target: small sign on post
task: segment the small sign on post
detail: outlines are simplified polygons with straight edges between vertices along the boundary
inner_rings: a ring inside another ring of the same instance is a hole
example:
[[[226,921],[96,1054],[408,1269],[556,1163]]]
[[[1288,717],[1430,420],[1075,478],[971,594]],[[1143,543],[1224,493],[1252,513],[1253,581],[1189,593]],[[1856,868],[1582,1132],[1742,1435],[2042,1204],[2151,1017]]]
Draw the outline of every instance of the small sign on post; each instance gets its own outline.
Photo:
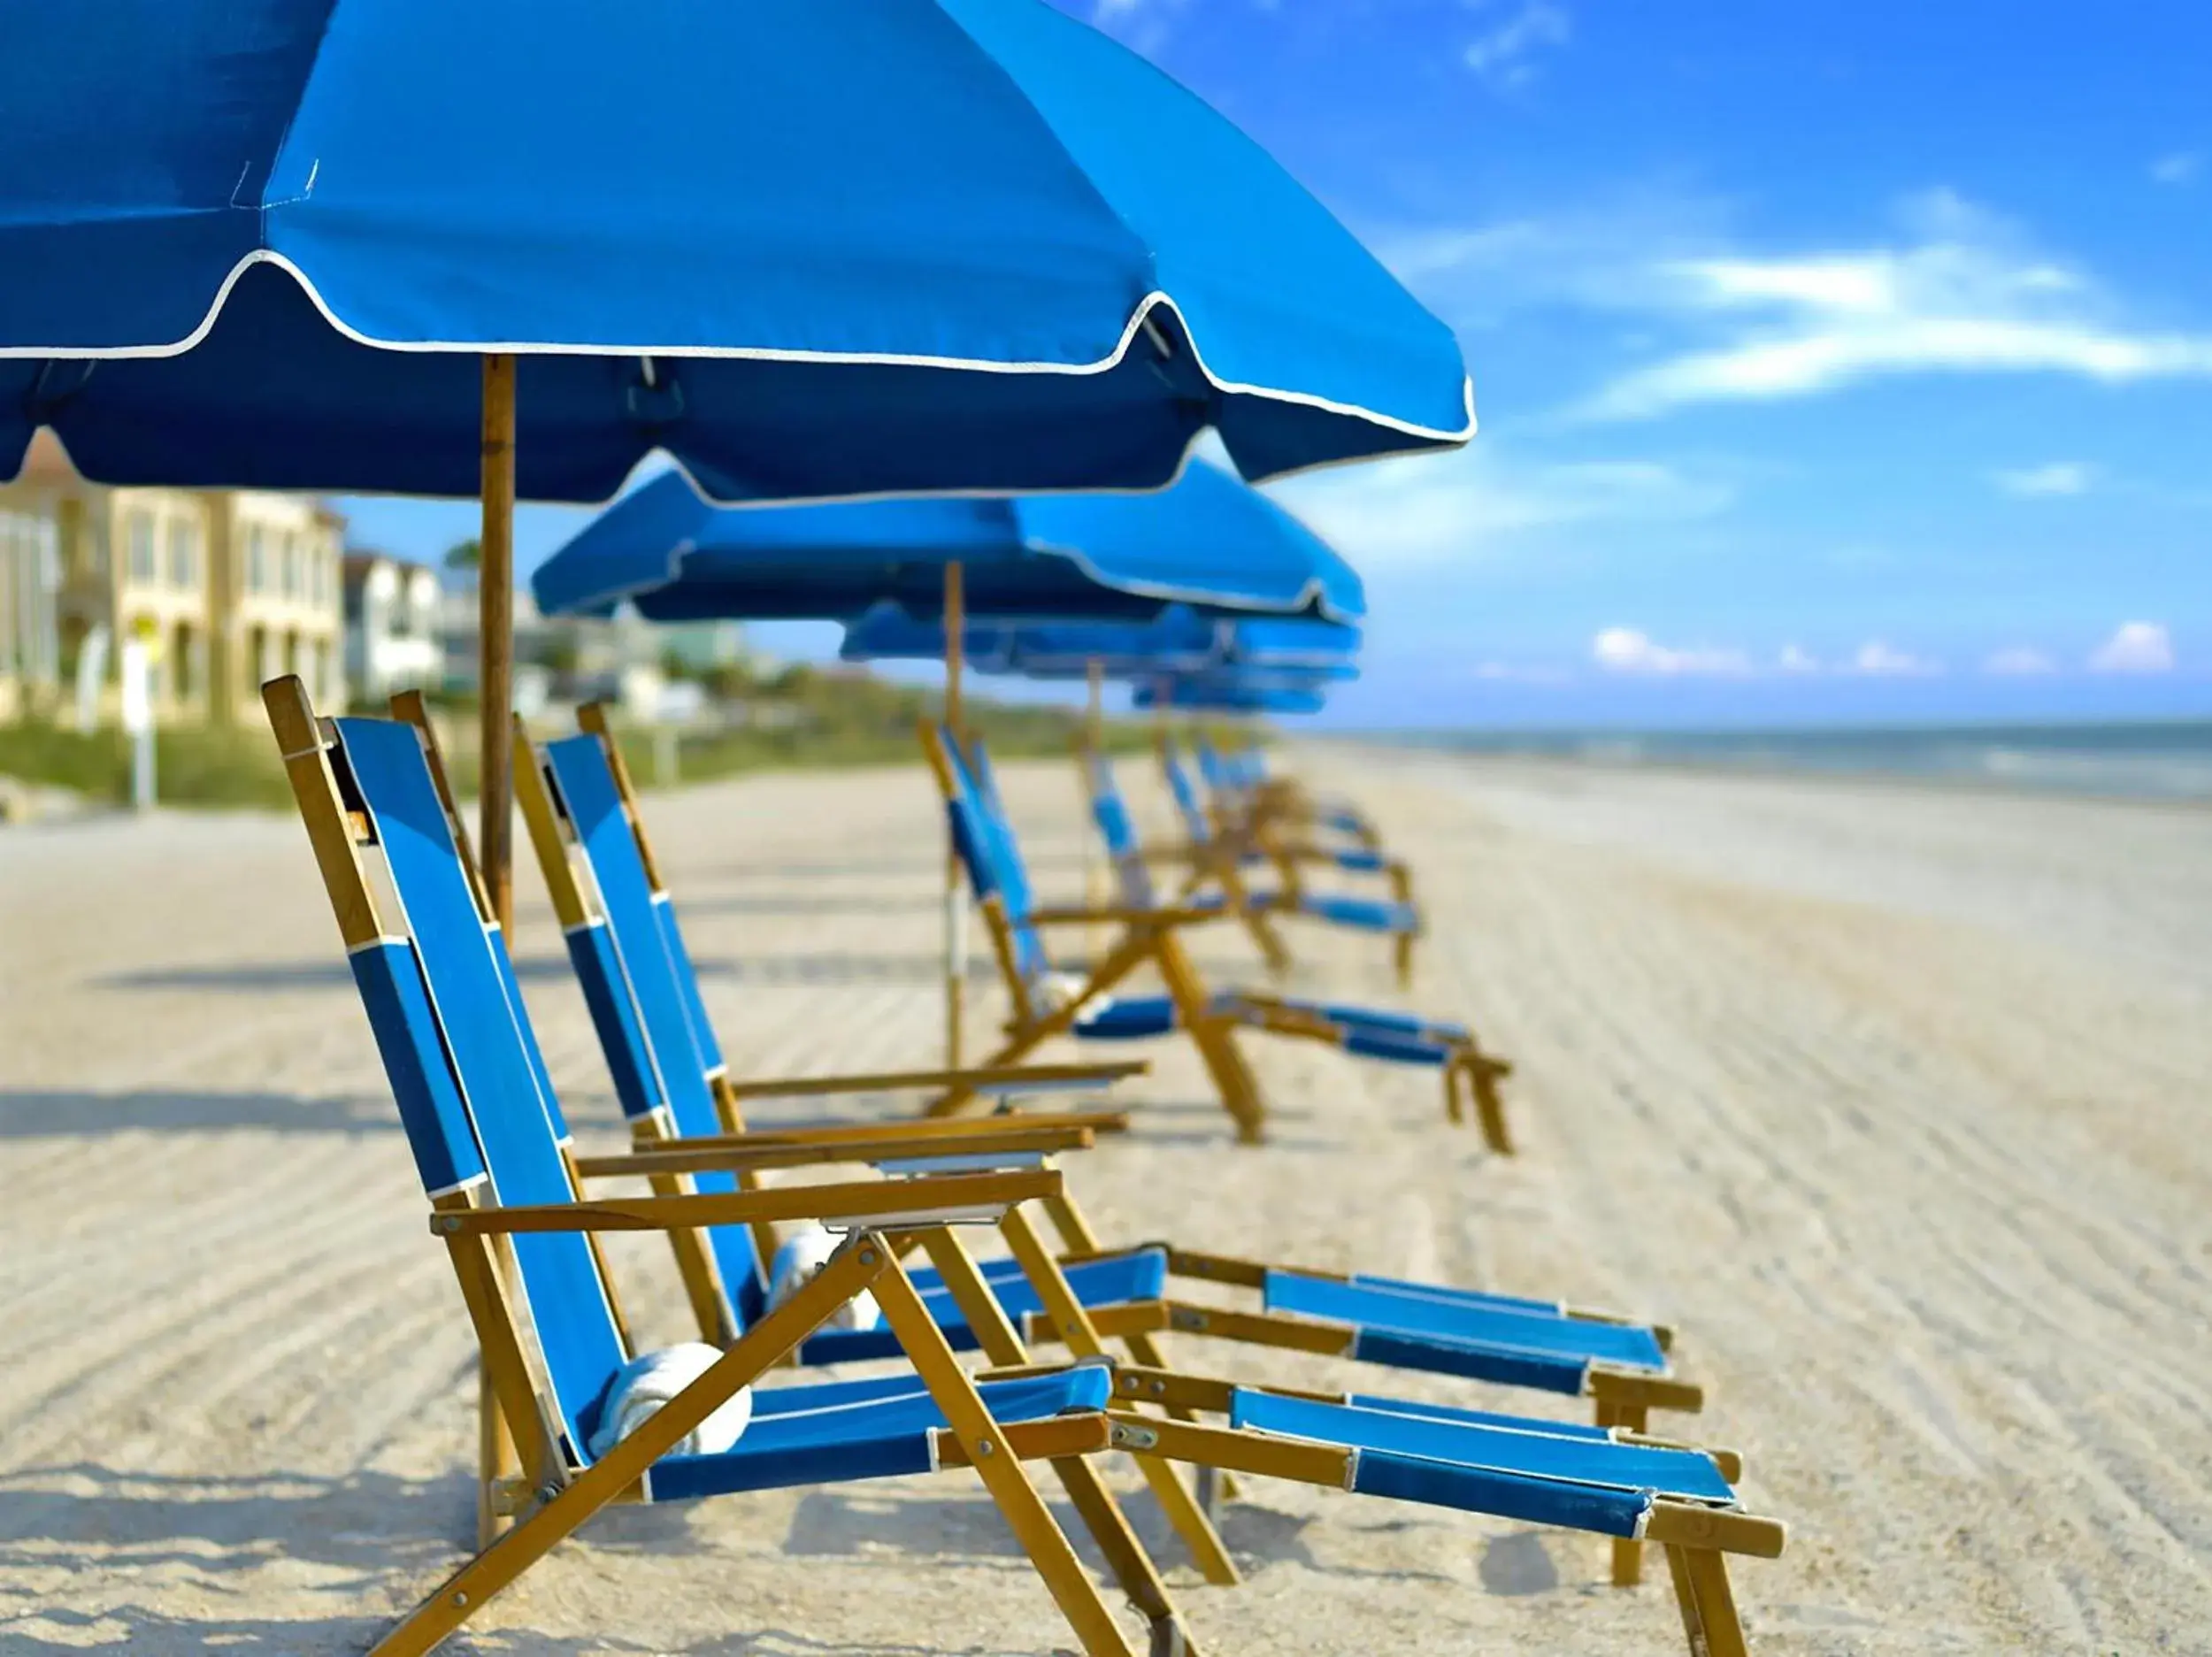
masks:
[[[132,807],[136,811],[150,811],[156,802],[156,769],[153,677],[160,649],[158,632],[149,618],[139,618],[122,641],[119,656],[121,727],[132,737]]]

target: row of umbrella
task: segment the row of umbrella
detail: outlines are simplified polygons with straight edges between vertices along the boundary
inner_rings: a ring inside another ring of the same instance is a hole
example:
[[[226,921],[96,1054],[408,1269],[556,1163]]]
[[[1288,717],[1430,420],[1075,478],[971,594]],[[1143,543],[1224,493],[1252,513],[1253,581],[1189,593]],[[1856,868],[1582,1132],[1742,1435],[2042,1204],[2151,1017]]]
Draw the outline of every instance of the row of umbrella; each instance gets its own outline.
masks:
[[[602,514],[534,572],[534,598],[548,615],[603,615],[626,602],[651,620],[806,619],[845,622],[842,656],[854,661],[943,660],[947,670],[947,719],[958,729],[963,671],[1088,680],[1094,725],[1106,679],[1133,681],[1138,706],[1226,713],[1317,711],[1325,685],[1354,677],[1365,595],[1356,572],[1310,530],[1256,490],[1202,461],[1158,494],[964,499],[923,498],[790,507],[716,507],[672,472],[649,481]],[[947,845],[945,987],[947,1062],[959,1062],[966,957],[960,869]]]
[[[653,452],[670,456],[700,493],[724,502],[1164,487],[1210,428],[1244,478],[1464,442],[1474,422],[1457,343],[1326,211],[1234,126],[1133,53],[1041,0],[113,0],[90,31],[72,8],[0,0],[0,105],[11,112],[0,192],[0,476],[12,475],[42,426],[96,482],[480,496],[484,794],[480,855],[498,909],[510,909],[512,512],[516,498],[603,501]]]

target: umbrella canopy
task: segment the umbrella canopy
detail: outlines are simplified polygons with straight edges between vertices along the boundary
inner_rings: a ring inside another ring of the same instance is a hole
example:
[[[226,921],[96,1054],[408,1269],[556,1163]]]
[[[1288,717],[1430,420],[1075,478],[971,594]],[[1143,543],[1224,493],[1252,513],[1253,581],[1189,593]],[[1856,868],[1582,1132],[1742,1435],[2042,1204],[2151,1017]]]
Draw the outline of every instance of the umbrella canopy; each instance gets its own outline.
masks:
[[[975,622],[964,628],[962,654],[967,665],[985,673],[1020,675],[1039,679],[1077,679],[1094,674],[1119,681],[1235,669],[1294,669],[1314,679],[1354,678],[1361,631],[1352,625],[1305,617],[1219,618],[1177,605],[1152,623],[1031,625]],[[941,659],[947,641],[942,621],[918,619],[887,603],[868,611],[847,627],[840,655],[849,662]]]
[[[1312,715],[1321,712],[1325,704],[1325,692],[1319,685],[1291,679],[1258,681],[1233,677],[1205,676],[1171,679],[1139,687],[1135,698],[1137,708],[1231,714]]]
[[[537,570],[531,586],[546,614],[606,612],[626,599],[650,619],[849,619],[885,602],[919,619],[941,615],[945,566],[962,565],[966,616],[985,620],[1151,619],[1171,603],[1225,610],[1302,611],[1347,623],[1364,612],[1364,587],[1351,566],[1287,511],[1210,464],[1194,461],[1171,487],[1151,495],[1030,495],[1010,498],[928,498],[791,507],[716,508],[672,473],[654,479],[608,509]]]
[[[1229,122],[1127,50],[1038,0],[111,0],[96,9],[0,0],[0,479],[15,474],[38,427],[51,427],[80,470],[96,482],[481,495],[483,863],[497,909],[508,911],[511,534],[513,499],[604,500],[656,449],[722,499],[818,498],[897,492],[1160,487],[1210,426],[1245,476],[1464,442],[1474,423],[1457,343],[1336,220]]]
[[[1296,669],[1319,679],[1356,677],[1355,659],[1363,640],[1359,627],[1318,617],[1247,617],[1209,620],[1186,610],[1174,610],[1152,624],[1023,627],[1011,630],[1001,646],[1011,669],[1038,679],[1084,677],[1094,671],[1110,679],[1127,679],[1218,670]]]
[[[1235,127],[1121,45],[1037,0],[109,0],[91,27],[81,8],[1,0],[0,268],[0,478],[15,472],[35,426],[51,425],[82,472],[99,481],[476,495],[480,354],[524,354],[516,394],[519,492],[529,498],[603,500],[657,447],[723,499],[942,489],[1160,486],[1210,424],[1247,476],[1464,441],[1473,423],[1457,344],[1344,229]]]

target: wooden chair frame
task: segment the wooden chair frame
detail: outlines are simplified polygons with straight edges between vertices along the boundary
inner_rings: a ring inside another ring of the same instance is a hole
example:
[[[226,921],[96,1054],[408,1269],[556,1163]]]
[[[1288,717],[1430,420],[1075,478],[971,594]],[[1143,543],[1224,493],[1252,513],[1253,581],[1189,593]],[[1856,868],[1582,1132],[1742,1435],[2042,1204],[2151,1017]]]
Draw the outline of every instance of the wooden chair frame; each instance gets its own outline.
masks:
[[[1202,802],[1211,831],[1209,844],[1202,846],[1186,840],[1164,851],[1164,860],[1187,864],[1192,871],[1186,897],[1210,882],[1219,886],[1233,904],[1248,904],[1248,891],[1240,876],[1248,854],[1256,855],[1273,869],[1286,911],[1295,913],[1305,894],[1303,867],[1332,862],[1333,854],[1311,837],[1310,825],[1294,823],[1289,832],[1280,815],[1262,810],[1236,814],[1216,797]],[[1416,917],[1414,929],[1395,933],[1392,940],[1394,976],[1402,990],[1413,986],[1417,942],[1427,930],[1416,898],[1410,868],[1403,860],[1387,856],[1372,835],[1363,838],[1360,848],[1386,858],[1379,871],[1389,885],[1392,901]],[[1172,760],[1171,734],[1164,731],[1155,733],[1155,755],[1164,779]],[[1224,876],[1234,871],[1234,886]]]
[[[1076,1357],[1108,1361],[1103,1339],[1119,1332],[1139,1363],[1115,1368],[1115,1392],[1128,1403],[1105,1413],[1106,1444],[1133,1454],[1171,1513],[1194,1506],[1167,1462],[1349,1488],[1356,1451],[1194,1423],[1194,1412],[1226,1410],[1238,1384],[1176,1374],[1153,1359],[1146,1329],[1118,1331],[1082,1306],[1021,1208],[1041,1202],[1066,1250],[1097,1245],[1056,1170],[928,1176],[914,1180],[561,1202],[547,1208],[487,1208],[474,1190],[434,1204],[431,1229],[449,1245],[501,1408],[527,1466],[541,1477],[505,1492],[519,1523],[454,1576],[375,1651],[426,1652],[601,1507],[638,1496],[642,1473],[729,1396],[782,1359],[856,1292],[870,1289],[949,1423],[938,1443],[941,1464],[975,1466],[1088,1653],[1130,1650],[1020,1463],[1049,1460],[1130,1599],[1148,1616],[1155,1654],[1196,1650],[1156,1569],[1084,1457],[1098,1449],[1094,1418],[1080,1415],[1004,1427],[992,1419],[975,1382],[1033,1370],[1028,1350],[949,1221],[994,1219],[1044,1305],[1027,1333],[1064,1343]],[[599,1462],[579,1472],[560,1466],[543,1389],[534,1383],[500,1239],[526,1231],[685,1231],[806,1217],[865,1225],[813,1281],[739,1339],[705,1375]],[[1640,1537],[1665,1549],[1693,1657],[1735,1657],[1746,1648],[1725,1571],[1724,1555],[1778,1556],[1786,1536],[1779,1523],[1732,1510],[1662,1499],[1650,1504]],[[320,730],[296,679],[264,687],[286,764],[349,950],[387,936],[361,866],[357,823],[347,816]],[[899,1262],[917,1246],[926,1251],[995,1369],[977,1378],[963,1371]],[[1229,1282],[1264,1269],[1218,1256],[1183,1255],[1185,1272]],[[721,1146],[739,1162],[793,1151],[798,1135]],[[980,1130],[1081,1139],[1087,1130],[996,1123]],[[1224,1549],[1199,1563],[1211,1581],[1236,1580]],[[895,1132],[876,1144],[943,1149],[943,1138],[900,1139]],[[580,1180],[598,1159],[570,1159],[572,1193]],[[703,1148],[689,1141],[650,1155],[679,1155]],[[1715,1458],[1732,1482],[1740,1468],[1725,1454]],[[471,886],[488,924],[490,910],[472,870]]]
[[[1123,906],[1033,909],[1027,919],[1033,927],[1108,925],[1121,928],[1119,937],[1093,963],[1082,986],[1054,1007],[1039,1007],[1020,969],[1011,923],[1000,894],[992,894],[979,905],[1012,1005],[1004,1042],[986,1063],[1015,1064],[1051,1039],[1071,1032],[1084,1011],[1140,967],[1155,969],[1176,1008],[1179,1027],[1192,1039],[1243,1144],[1264,1140],[1265,1109],[1256,1078],[1235,1043],[1234,1032],[1241,1027],[1340,1045],[1347,1032],[1325,1017],[1266,993],[1240,988],[1227,1001],[1212,996],[1180,940],[1180,930],[1220,921],[1227,909],[1177,905],[1142,909]],[[1513,1147],[1497,1084],[1511,1069],[1470,1043],[1449,1051],[1441,1067],[1446,1115],[1455,1124],[1465,1121],[1470,1102],[1490,1148],[1509,1155]],[[958,800],[960,785],[941,730],[925,720],[919,731],[926,756],[945,801]],[[978,1090],[964,1085],[949,1088],[925,1107],[930,1117],[951,1116],[974,1103]]]
[[[950,1224],[990,1220],[1060,1188],[1058,1173],[1043,1169],[702,1195],[683,1193],[528,1208],[487,1203],[482,1185],[432,1201],[431,1231],[446,1243],[480,1346],[488,1389],[518,1457],[521,1477],[493,1484],[486,1499],[512,1522],[373,1648],[377,1657],[411,1657],[432,1648],[602,1507],[641,1497],[646,1471],[726,1400],[781,1361],[856,1293],[871,1292],[949,1425],[936,1434],[940,1464],[974,1466],[1082,1646],[1095,1657],[1135,1657],[1133,1649],[1021,1464],[1041,1459],[1055,1467],[1128,1594],[1149,1619],[1153,1652],[1194,1650],[1164,1584],[1085,1456],[1107,1447],[1108,1418],[1083,1414],[1007,1426],[995,1421],[898,1261],[918,1243],[953,1282],[978,1275]],[[703,1376],[596,1462],[577,1469],[560,1452],[548,1383],[535,1373],[506,1237],[531,1230],[583,1232],[611,1296],[596,1237],[608,1230],[695,1233],[700,1226],[805,1218],[835,1223],[856,1231],[818,1275],[744,1334]],[[330,757],[330,737],[295,675],[265,684],[263,699],[348,953],[405,935],[387,924],[362,861],[370,825],[347,809]],[[466,871],[480,918],[497,925],[473,867]],[[438,785],[450,818],[453,804],[442,776]]]
[[[714,1170],[749,1182],[764,1168],[925,1156],[950,1147],[926,1133],[957,1124],[974,1132],[959,1140],[959,1149],[1052,1152],[1088,1147],[1087,1116],[1061,1116],[941,1120],[772,1132],[736,1131],[710,1139],[667,1139],[653,1130],[621,1155],[577,1160],[577,1179],[643,1175],[669,1193],[682,1188],[674,1177]],[[1348,1356],[1356,1334],[1349,1326],[1302,1317],[1184,1302],[1170,1298],[1093,1309],[1094,1332],[1118,1339],[1135,1364],[1157,1371],[1167,1367],[1155,1336],[1172,1331],[1325,1355]],[[585,919],[591,905],[575,863],[583,855],[550,794],[526,732],[517,729],[517,794],[565,926]],[[1585,1378],[1596,1423],[1655,1444],[1647,1431],[1652,1409],[1696,1411],[1703,1407],[1702,1389],[1671,1377],[1597,1363]],[[729,1297],[703,1239],[675,1250],[680,1271],[703,1339],[727,1339]],[[582,721],[605,751],[628,827],[656,894],[667,898],[638,800],[600,711],[593,707]],[[1170,1276],[1259,1290],[1269,1269],[1261,1263],[1148,1243],[1166,1254]],[[1041,1204],[1065,1264],[1119,1253],[1102,1245],[1070,1191],[1064,1190]],[[1178,1492],[1161,1498],[1210,1582],[1235,1580],[1202,1495],[1202,1514],[1192,1514]],[[736,1117],[736,1100],[779,1090],[785,1084],[730,1080],[725,1069],[712,1072],[726,1127]],[[1628,1586],[1640,1576],[1640,1545],[1624,1539],[1614,1544],[1614,1581]],[[1050,1317],[1033,1314],[1018,1331],[1022,1339],[1050,1345],[1064,1338]],[[838,1078],[806,1078],[794,1085],[812,1093],[843,1091]],[[1567,1308],[1567,1315],[1598,1322],[1629,1322],[1608,1313]],[[425,728],[424,740],[442,786],[434,737]],[[1009,1074],[1049,1074],[1054,1067],[1015,1068]],[[1740,1457],[1720,1450],[1724,1464],[1740,1469]],[[1671,1331],[1656,1330],[1663,1350],[1672,1344]],[[1016,1362],[1002,1344],[993,1362]],[[902,1126],[925,1132],[918,1139],[903,1134]],[[990,1326],[1004,1321],[994,1306]]]

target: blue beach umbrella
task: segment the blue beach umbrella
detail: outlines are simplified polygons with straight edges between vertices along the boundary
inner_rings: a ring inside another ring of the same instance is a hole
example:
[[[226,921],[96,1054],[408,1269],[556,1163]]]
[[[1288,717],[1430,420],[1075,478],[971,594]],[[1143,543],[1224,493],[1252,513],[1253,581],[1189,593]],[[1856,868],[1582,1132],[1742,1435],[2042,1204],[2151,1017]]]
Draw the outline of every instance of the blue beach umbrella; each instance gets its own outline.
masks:
[[[604,500],[656,449],[721,499],[822,498],[894,492],[1160,487],[1210,426],[1245,476],[1465,441],[1474,423],[1458,346],[1342,226],[1231,123],[1136,56],[1039,0],[108,0],[97,8],[0,0],[0,477],[13,475],[36,428],[50,426],[81,471],[99,482],[483,495],[486,865],[504,900],[511,499]]]
[[[1134,699],[1139,709],[1244,715],[1312,715],[1323,710],[1327,694],[1323,683],[1300,676],[1261,677],[1215,674],[1172,677],[1139,686]]]
[[[1159,493],[912,499],[808,506],[724,508],[704,501],[675,473],[656,478],[609,508],[542,564],[532,578],[534,597],[547,614],[606,613],[626,599],[649,619],[849,619],[884,603],[926,621],[944,616],[947,568],[959,566],[963,619],[1002,621],[1155,620],[1173,604],[1219,612],[1297,612],[1348,625],[1365,611],[1364,587],[1352,567],[1300,521],[1257,491],[1202,460]]]

